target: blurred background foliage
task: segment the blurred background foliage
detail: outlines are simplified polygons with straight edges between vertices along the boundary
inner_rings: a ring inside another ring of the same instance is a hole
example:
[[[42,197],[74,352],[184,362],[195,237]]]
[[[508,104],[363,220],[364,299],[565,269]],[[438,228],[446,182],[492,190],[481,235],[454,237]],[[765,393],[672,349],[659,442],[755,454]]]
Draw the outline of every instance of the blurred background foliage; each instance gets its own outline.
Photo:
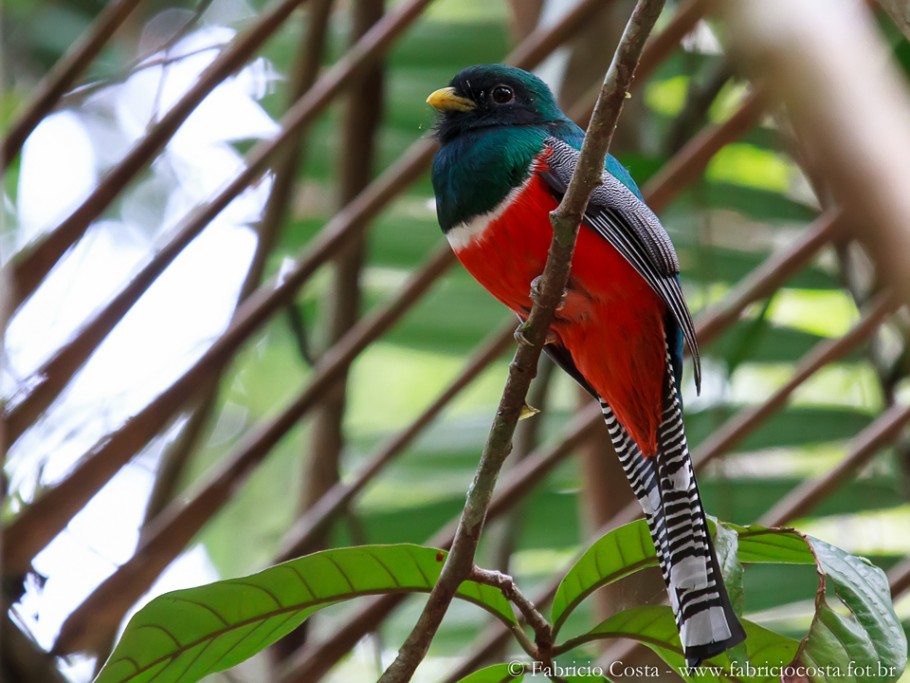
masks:
[[[287,531],[312,498],[317,456],[342,480],[348,480],[382,444],[412,422],[461,370],[475,346],[509,318],[501,307],[458,267],[449,269],[391,330],[359,354],[349,371],[344,409],[301,420],[208,522],[160,586],[173,587],[252,572],[274,561]],[[336,267],[324,266],[299,292],[290,310],[274,317],[240,348],[218,383],[198,439],[163,494],[165,503],[189,496],[254,426],[275,415],[301,389],[338,337],[332,321],[342,297],[361,314],[395,298],[410,274],[442,243],[426,174],[373,219],[346,295],[340,294]],[[720,302],[773,252],[791,247],[825,206],[825,192],[808,173],[780,111],[768,111],[745,133],[725,145],[660,214],[679,251],[685,292],[695,316]],[[798,388],[789,404],[699,476],[707,510],[721,519],[753,523],[791,490],[830,471],[851,449],[851,440],[901,397],[906,366],[904,317],[894,317],[877,331],[871,343],[828,365]],[[688,369],[684,392],[690,444],[696,447],[735,413],[763,402],[790,378],[795,364],[817,343],[845,335],[875,288],[874,268],[851,244],[830,244],[771,296],[748,307],[739,320],[703,349],[706,376],[701,396],[695,395]],[[465,65],[500,61],[532,27],[553,24],[572,0],[435,0],[381,61],[381,88],[371,154],[363,149],[368,178],[389,166],[431,129],[433,116],[423,99]],[[397,460],[380,472],[322,541],[326,544],[423,542],[458,514],[504,380],[510,353],[488,367]],[[199,405],[188,400],[181,418],[130,463],[134,481],[125,485],[122,471],[91,504],[107,511],[66,529],[35,563],[36,575],[5,591],[17,624],[49,649],[65,614],[131,554],[139,535],[147,499],[175,447]],[[642,187],[706,126],[727,121],[752,86],[733,69],[723,49],[723,28],[702,21],[634,92],[613,150]],[[549,582],[604,520],[592,518],[590,498],[617,497],[613,510],[625,504],[625,483],[591,481],[578,458],[568,458],[532,491],[515,516],[491,524],[480,556],[483,565],[505,564],[528,592]],[[907,451],[899,437],[793,525],[889,568],[910,553]],[[240,237],[236,267],[222,269],[221,242],[214,238],[198,251],[134,354],[113,358],[106,372],[116,377],[125,367],[169,368],[178,374],[227,325],[254,241]],[[147,403],[158,384],[81,395],[74,389],[52,405],[7,452],[5,524],[64,476],[82,451],[129,416],[111,405],[128,392]],[[287,212],[267,256],[265,276],[273,276],[307,248],[355,189],[344,190],[346,118],[365,101],[342,97],[319,116],[305,134]],[[3,7],[4,96],[0,119],[8,127],[50,67],[88,29],[105,3],[92,0],[5,0]],[[141,2],[79,80],[85,84],[122,82],[134,61],[172,26],[194,16],[195,26],[242,32],[261,14],[265,1]],[[112,245],[99,255],[94,229],[83,239],[90,268],[115,272],[76,308],[85,317],[130,277],[117,259],[135,263],[153,254],[167,223],[158,206],[186,174],[162,182],[153,165],[138,179],[158,192],[137,196],[130,185],[101,219],[120,222]],[[580,32],[539,68],[568,108],[601,77],[631,4],[620,0],[604,4]],[[70,336],[79,322],[59,323],[73,303],[66,295],[26,302],[11,322],[3,394],[12,405],[46,354]],[[264,47],[247,96],[276,122],[286,110],[291,82],[315,9],[293,13]],[[746,609],[774,629],[797,631],[811,612],[812,573],[757,567],[747,572]],[[328,674],[326,680],[368,680],[397,648],[412,624],[421,601],[412,599]],[[475,639],[482,617],[471,606],[455,605],[432,649],[419,680],[440,680]],[[26,171],[29,146],[5,174],[3,254],[7,262],[36,235],[23,228],[22,197],[28,183],[53,182]],[[572,380],[556,372],[548,378],[543,412],[525,442],[554,443],[581,402]],[[382,2],[330,1],[323,69],[343,57],[357,29],[352,16]],[[348,606],[318,615],[295,648],[313,648],[353,613]],[[278,129],[260,122],[245,132],[241,124],[221,141],[239,155]],[[272,680],[276,657],[261,657],[215,680]],[[910,44],[884,14],[880,30],[900,65],[910,69]],[[258,228],[269,181],[234,225],[249,236]],[[57,661],[69,679],[86,680],[92,670],[92,652]],[[84,123],[100,116],[96,101],[75,92],[63,104]],[[84,128],[88,146],[103,149],[111,134],[103,124]],[[190,322],[201,310],[225,310],[210,330],[195,330]],[[342,440],[334,450],[318,437],[333,419]],[[52,334],[31,357],[21,349],[48,330]],[[156,340],[180,339],[177,355],[165,356]],[[194,202],[205,198],[219,183],[207,180]],[[663,27],[684,3],[668,3]],[[627,593],[647,599],[649,589],[628,586]],[[897,613],[910,620],[910,603],[903,599]],[[78,267],[66,277],[75,288],[81,276]],[[97,158],[99,172],[117,161]],[[60,146],[60,162],[76,151]]]

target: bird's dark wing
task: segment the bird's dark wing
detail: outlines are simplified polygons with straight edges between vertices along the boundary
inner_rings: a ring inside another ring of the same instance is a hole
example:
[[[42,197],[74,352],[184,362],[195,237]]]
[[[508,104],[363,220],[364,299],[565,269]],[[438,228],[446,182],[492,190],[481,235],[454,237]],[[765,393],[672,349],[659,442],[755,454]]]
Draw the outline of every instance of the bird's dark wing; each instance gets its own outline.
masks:
[[[693,322],[683,295],[679,279],[679,262],[670,238],[656,216],[642,200],[611,174],[605,171],[600,185],[594,190],[583,218],[583,224],[608,241],[645,280],[666,305],[690,349],[694,363],[696,386],[700,388],[701,376],[698,346]],[[547,167],[538,171],[558,197],[564,195],[577,163],[579,151],[559,139],[551,137],[545,143],[553,151],[547,158]]]

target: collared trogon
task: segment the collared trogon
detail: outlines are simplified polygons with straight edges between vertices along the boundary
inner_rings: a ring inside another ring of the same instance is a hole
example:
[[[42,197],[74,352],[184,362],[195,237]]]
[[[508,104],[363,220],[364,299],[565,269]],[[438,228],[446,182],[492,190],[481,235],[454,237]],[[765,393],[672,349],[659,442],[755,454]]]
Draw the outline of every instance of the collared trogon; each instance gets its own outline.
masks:
[[[553,323],[545,351],[600,403],[616,452],[646,516],[688,663],[692,665],[742,642],[745,634],[731,607],[707,527],[684,434],[680,393],[683,340],[689,345],[694,359],[696,385],[701,379],[694,326],[680,287],[678,257],[664,228],[643,201],[636,184],[615,158],[608,157],[600,186],[594,191],[580,226],[567,289]],[[441,146],[434,158],[432,174],[439,223],[459,260],[480,284],[524,320],[531,310],[531,284],[543,271],[552,234],[549,216],[564,194],[577,161],[584,131],[562,113],[545,83],[527,71],[501,65],[478,65],[461,70],[447,87],[433,92],[426,101],[440,112],[435,133]]]

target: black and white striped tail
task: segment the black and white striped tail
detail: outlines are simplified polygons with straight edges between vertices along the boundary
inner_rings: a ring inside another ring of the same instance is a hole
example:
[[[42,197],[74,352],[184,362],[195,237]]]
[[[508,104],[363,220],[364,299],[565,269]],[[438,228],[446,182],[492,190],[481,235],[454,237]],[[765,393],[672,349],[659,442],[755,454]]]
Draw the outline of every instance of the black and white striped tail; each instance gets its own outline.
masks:
[[[676,620],[688,665],[692,666],[741,642],[746,636],[735,615],[725,588],[707,526],[685,437],[681,408],[668,357],[662,422],[658,432],[658,455],[647,459],[605,402],[600,402],[612,442],[631,486],[644,511]]]

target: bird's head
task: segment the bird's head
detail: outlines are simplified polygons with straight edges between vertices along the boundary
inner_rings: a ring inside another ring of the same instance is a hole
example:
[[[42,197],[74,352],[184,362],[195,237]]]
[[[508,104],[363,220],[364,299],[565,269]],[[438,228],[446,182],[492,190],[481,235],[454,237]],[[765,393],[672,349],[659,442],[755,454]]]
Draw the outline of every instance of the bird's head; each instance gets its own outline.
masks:
[[[443,144],[464,132],[484,128],[518,126],[544,126],[567,123],[567,119],[558,107],[551,92],[545,83],[534,75],[517,67],[495,64],[473,66],[462,70],[454,77],[448,86],[435,91],[428,98],[426,102],[441,112],[435,132]]]

